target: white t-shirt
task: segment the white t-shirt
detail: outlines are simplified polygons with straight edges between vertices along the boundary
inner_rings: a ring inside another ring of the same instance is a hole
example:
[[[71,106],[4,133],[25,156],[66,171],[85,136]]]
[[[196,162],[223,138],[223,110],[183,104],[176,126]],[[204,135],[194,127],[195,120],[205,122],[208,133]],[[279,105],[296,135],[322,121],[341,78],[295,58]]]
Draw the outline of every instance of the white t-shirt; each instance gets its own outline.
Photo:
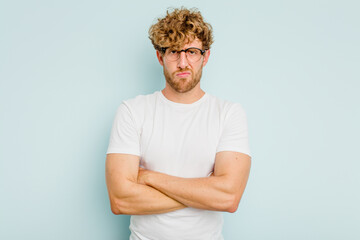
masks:
[[[221,100],[207,93],[199,100],[191,104],[184,104],[172,102],[165,97],[160,90],[152,94],[136,96],[137,97],[123,102],[118,109],[114,121],[107,153],[122,153],[140,156],[140,165],[147,169],[185,178],[208,177],[213,170],[216,153],[222,151],[233,151],[240,152],[250,155],[248,140],[247,122],[245,113],[240,104]],[[197,240],[201,239],[212,240],[218,240],[223,239],[221,234],[223,221],[221,212],[204,210],[192,208],[187,208],[167,213],[148,215],[137,215],[131,216],[130,228],[131,232],[130,240],[163,240]]]

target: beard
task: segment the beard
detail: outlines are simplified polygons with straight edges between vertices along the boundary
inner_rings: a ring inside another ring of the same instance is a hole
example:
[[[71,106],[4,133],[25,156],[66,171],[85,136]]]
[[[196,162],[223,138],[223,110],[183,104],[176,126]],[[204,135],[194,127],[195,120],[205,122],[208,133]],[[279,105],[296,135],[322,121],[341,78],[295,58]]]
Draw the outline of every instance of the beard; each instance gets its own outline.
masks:
[[[167,71],[166,70],[164,66],[164,74],[166,81],[176,92],[181,93],[185,93],[193,89],[200,81],[202,74],[202,68],[198,69],[200,70],[194,74],[193,70],[187,68],[180,71],[177,71],[171,74]],[[176,74],[187,71],[191,73],[187,78],[180,78],[176,79]]]

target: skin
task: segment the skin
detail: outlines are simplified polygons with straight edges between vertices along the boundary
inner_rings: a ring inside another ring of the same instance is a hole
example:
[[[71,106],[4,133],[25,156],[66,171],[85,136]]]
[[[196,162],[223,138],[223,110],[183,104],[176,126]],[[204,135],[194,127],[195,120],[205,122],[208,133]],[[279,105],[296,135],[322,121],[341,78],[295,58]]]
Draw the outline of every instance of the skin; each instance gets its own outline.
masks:
[[[166,81],[166,85],[162,92],[166,98],[174,102],[181,103],[189,104],[194,102],[200,99],[205,93],[200,87],[200,81],[203,67],[207,64],[210,56],[210,50],[207,50],[203,56],[199,61],[192,63],[187,60],[185,52],[181,52],[180,57],[181,58],[174,62],[167,61],[162,54],[158,51],[156,52],[159,63],[163,66],[163,70]],[[190,47],[196,47],[202,49],[202,44],[198,39],[194,40],[194,41],[184,45],[182,49],[186,49]],[[181,72],[187,72],[191,74],[184,76],[178,76],[176,75]]]
[[[187,206],[167,196],[161,192],[149,186],[138,183],[139,164],[140,160],[138,156],[126,154],[117,154],[107,154],[106,163],[106,180],[110,202],[112,212],[115,214],[140,215],[164,213],[184,208]]]
[[[251,164],[251,159],[248,155],[237,152],[224,151],[216,153],[215,160],[214,171],[211,176],[204,178],[182,178],[140,168],[139,167],[140,158],[138,156],[125,154],[108,154],[106,161],[106,179],[111,207],[114,214],[121,214],[136,215],[164,213],[188,207],[217,211],[235,212],[237,208],[247,183]],[[160,52],[156,52],[159,62],[163,67],[164,73],[166,80],[166,85],[162,92],[166,98],[174,102],[187,104],[192,103],[200,99],[205,93],[200,87],[200,81],[202,69],[207,63],[210,55],[209,49],[199,62],[192,63],[188,61],[184,52],[182,52],[178,61],[172,62],[167,61]],[[183,49],[194,47],[202,48],[202,43],[197,40],[184,45]],[[183,76],[176,75],[184,71],[190,73]]]
[[[230,212],[232,213],[236,211],[241,198],[246,186],[250,170],[250,157],[245,154],[236,152],[224,151],[216,154],[214,173],[210,177],[202,178],[182,178],[169,175],[144,169],[139,169],[138,179],[138,183],[152,187],[183,204],[186,206],[196,208],[207,210]]]

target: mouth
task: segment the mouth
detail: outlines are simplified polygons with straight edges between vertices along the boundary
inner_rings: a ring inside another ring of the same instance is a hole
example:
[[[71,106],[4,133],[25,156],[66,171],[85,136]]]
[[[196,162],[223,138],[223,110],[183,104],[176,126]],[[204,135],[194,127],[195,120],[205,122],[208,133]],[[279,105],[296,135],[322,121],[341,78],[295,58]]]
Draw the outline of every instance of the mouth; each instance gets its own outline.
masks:
[[[188,72],[180,72],[175,75],[178,77],[179,77],[183,78],[188,76],[192,73]]]

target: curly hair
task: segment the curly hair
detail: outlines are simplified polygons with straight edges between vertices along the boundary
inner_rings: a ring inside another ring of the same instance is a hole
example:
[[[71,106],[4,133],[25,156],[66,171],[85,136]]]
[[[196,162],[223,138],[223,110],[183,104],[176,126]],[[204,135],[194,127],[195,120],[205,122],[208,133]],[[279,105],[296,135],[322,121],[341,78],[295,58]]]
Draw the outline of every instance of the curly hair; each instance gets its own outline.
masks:
[[[166,16],[163,18],[159,18],[157,22],[150,27],[149,32],[149,37],[155,49],[162,52],[164,48],[171,48],[176,50],[180,50],[184,45],[198,38],[202,43],[204,49],[209,49],[213,41],[212,26],[208,23],[204,22],[203,18],[199,10],[195,8],[189,9],[182,7],[179,9],[175,9],[170,13],[168,9]]]

